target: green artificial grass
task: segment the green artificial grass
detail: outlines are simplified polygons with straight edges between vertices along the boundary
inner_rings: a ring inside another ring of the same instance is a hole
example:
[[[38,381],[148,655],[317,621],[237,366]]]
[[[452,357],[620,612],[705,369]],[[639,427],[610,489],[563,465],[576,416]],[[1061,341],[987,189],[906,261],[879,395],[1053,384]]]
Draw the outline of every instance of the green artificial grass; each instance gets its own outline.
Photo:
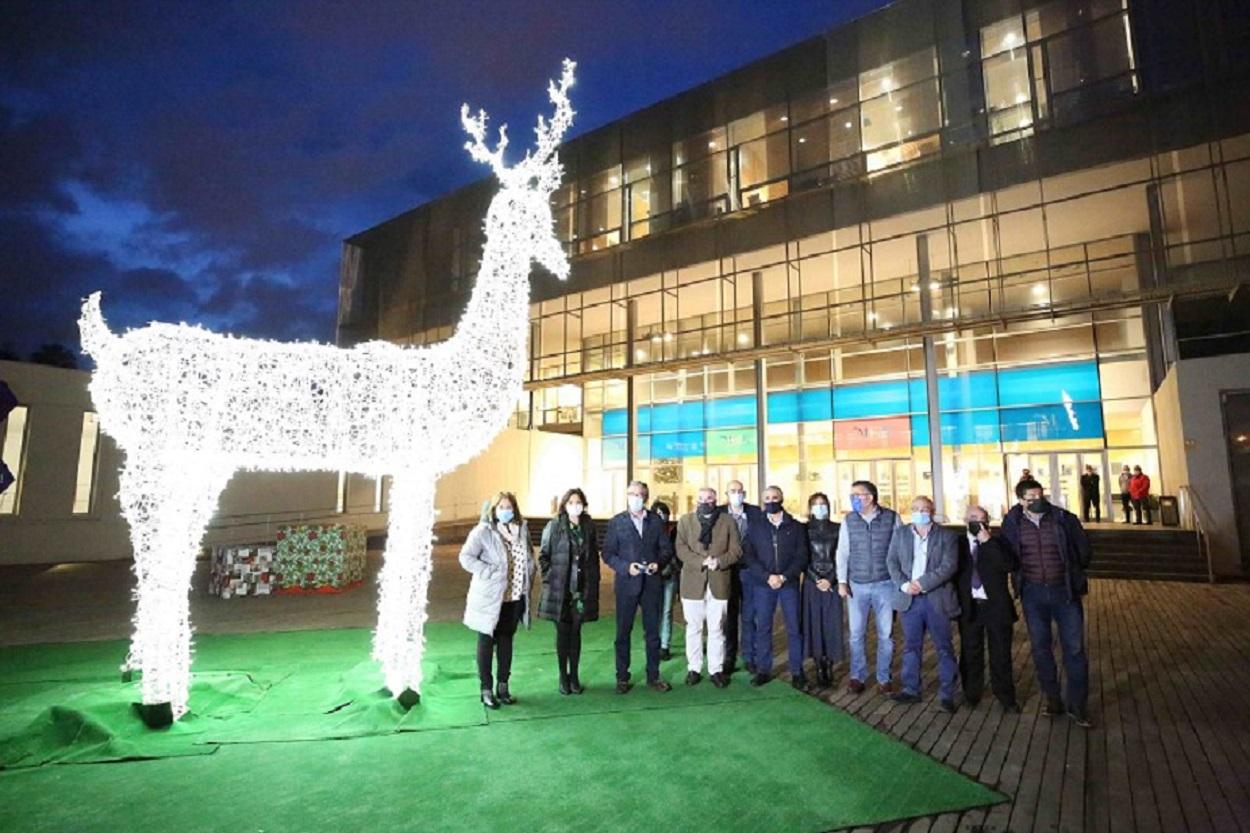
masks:
[[[116,671],[126,645],[114,642],[0,648],[0,800],[0,829],[31,831],[148,829],[302,831],[398,828],[443,831],[709,829],[728,831],[821,831],[997,803],[1003,797],[779,681],[755,690],[739,674],[728,689],[683,686],[684,661],[676,659],[663,668],[676,688],[666,695],[638,687],[625,697],[614,693],[611,622],[586,627],[582,666],[586,695],[557,694],[552,626],[545,622],[518,636],[511,687],[520,704],[489,712],[478,703],[472,632],[453,622],[429,625],[422,704],[407,713],[382,691],[379,672],[368,658],[370,634],[360,629],[199,637],[189,715],[164,731],[146,730],[131,709],[138,683],[122,684]],[[635,679],[642,678],[641,638],[635,639]],[[107,765],[53,766],[142,758]]]

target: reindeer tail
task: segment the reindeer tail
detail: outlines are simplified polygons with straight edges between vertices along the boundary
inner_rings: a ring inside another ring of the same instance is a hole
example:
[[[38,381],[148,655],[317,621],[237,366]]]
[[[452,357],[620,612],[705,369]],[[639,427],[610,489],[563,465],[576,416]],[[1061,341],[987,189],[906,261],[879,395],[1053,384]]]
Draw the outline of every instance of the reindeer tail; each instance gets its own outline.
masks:
[[[116,336],[110,331],[101,313],[100,304],[101,293],[97,291],[84,300],[79,325],[82,350],[98,361],[111,344],[116,340]]]

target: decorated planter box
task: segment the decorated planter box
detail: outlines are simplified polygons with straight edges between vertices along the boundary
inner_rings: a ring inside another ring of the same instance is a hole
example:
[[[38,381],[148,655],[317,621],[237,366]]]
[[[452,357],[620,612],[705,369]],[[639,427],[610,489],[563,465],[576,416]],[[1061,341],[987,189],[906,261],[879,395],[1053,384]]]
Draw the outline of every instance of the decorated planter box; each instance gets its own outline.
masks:
[[[363,583],[366,547],[366,531],[363,527],[344,525],[298,525],[280,527],[277,536],[276,558],[274,568],[276,593],[315,593],[342,592],[359,586]]]
[[[251,595],[269,595],[273,589],[275,548],[272,544],[228,547],[214,547],[212,554],[212,561],[209,582],[209,593],[224,598]]]

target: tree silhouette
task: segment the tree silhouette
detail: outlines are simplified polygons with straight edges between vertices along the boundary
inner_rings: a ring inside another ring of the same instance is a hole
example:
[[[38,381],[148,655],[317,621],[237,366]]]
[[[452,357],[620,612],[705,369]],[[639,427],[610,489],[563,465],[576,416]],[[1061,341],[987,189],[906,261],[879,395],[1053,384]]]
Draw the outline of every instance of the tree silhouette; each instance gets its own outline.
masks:
[[[30,355],[29,361],[33,363],[69,369],[78,369],[77,359],[73,352],[60,343],[45,343]]]

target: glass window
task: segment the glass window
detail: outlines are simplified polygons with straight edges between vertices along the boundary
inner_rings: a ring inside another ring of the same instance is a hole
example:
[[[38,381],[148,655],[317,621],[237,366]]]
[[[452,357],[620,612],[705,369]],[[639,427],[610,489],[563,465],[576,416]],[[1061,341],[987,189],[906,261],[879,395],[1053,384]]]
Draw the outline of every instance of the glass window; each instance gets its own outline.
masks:
[[[0,497],[0,515],[16,515],[20,508],[19,498],[23,484],[24,458],[28,412],[27,406],[18,406],[10,412],[6,421],[3,443],[0,447],[0,457],[8,467],[16,480]]]
[[[1017,15],[981,28],[981,56],[985,58],[1024,46],[1025,40],[1023,21],[1021,17]]]
[[[99,430],[98,415],[92,411],[83,414],[73,510],[73,514],[85,514],[91,511],[93,498]]]
[[[907,140],[939,129],[941,125],[940,105],[937,80],[925,82],[864,102],[861,108],[861,122],[863,129],[863,149],[869,150],[893,143]]]
[[[1049,69],[1052,92],[1057,94],[1070,89],[1122,74],[1133,68],[1131,45],[1125,17],[1117,16],[1083,28],[1066,33],[1048,44]]]
[[[786,104],[781,104],[762,110],[730,123],[728,127],[728,140],[730,145],[738,145],[786,128],[789,120]]]
[[[789,155],[787,134],[782,132],[748,142],[738,147],[739,187],[744,190],[763,182],[786,176],[789,172]]]
[[[932,47],[861,73],[859,80],[859,97],[864,101],[899,90],[920,80],[932,77],[937,74],[936,52]]]
[[[701,161],[688,164],[674,170],[673,177],[674,202],[687,208],[693,217],[701,217],[711,213],[715,213],[715,209],[709,206],[710,202],[727,194],[728,190],[728,179],[725,153],[721,151]]]
[[[677,141],[673,145],[673,165],[677,166],[706,157],[711,154],[724,151],[728,147],[725,128],[718,127],[696,136]]]

